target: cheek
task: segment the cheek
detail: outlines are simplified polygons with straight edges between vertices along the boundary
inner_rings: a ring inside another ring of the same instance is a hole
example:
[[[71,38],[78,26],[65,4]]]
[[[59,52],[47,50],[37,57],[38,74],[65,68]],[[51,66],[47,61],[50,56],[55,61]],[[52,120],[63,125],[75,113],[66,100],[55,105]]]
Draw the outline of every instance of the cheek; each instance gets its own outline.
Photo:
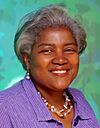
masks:
[[[70,60],[72,62],[70,62],[72,66],[72,79],[74,80],[78,72],[79,66],[79,56],[75,55],[77,56],[73,56]]]
[[[40,69],[41,72],[42,69],[46,69],[48,66],[50,60],[48,58],[38,57],[39,56],[32,58],[30,62],[30,69],[33,69],[31,70],[36,69]]]
[[[76,69],[77,70],[78,70],[79,64],[79,56],[77,54],[75,57],[74,55],[71,59],[70,57],[70,61],[72,65],[72,67]]]
[[[70,60],[71,66],[72,64],[73,73],[76,74],[77,74],[79,66],[79,56],[75,55],[77,56],[73,56]]]

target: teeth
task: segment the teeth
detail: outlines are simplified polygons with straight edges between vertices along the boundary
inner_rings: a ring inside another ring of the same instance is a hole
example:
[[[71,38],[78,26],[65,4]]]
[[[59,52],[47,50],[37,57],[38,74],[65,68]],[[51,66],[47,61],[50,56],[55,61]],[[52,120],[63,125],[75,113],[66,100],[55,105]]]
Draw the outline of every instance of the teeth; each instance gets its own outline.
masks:
[[[53,73],[66,73],[66,70],[59,70],[57,71],[53,71]]]

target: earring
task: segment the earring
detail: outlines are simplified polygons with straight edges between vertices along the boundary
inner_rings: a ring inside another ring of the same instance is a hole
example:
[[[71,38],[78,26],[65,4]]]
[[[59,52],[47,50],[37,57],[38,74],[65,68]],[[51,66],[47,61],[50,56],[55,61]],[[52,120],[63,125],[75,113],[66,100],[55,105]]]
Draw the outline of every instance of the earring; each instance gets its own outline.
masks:
[[[28,71],[26,74],[26,79],[29,80],[30,80],[30,75]]]

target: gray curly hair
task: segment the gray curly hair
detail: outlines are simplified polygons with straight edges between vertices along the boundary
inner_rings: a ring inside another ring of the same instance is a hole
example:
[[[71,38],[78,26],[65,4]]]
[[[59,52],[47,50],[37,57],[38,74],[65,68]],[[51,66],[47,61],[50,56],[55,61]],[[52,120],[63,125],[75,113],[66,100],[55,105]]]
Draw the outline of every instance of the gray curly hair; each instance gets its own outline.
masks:
[[[30,55],[32,47],[32,45],[38,41],[40,31],[48,27],[59,27],[63,25],[64,26],[70,29],[74,37],[75,38],[78,45],[78,50],[80,55],[85,49],[86,47],[86,35],[85,31],[82,27],[79,22],[73,19],[69,16],[68,17],[67,11],[65,7],[60,5],[50,5],[52,6],[48,6],[37,11],[36,13],[32,12],[26,15],[23,18],[15,35],[14,44],[14,46],[15,52],[18,58],[21,62],[25,70],[26,70],[25,62],[24,62],[23,58],[23,54],[26,53],[29,55]]]

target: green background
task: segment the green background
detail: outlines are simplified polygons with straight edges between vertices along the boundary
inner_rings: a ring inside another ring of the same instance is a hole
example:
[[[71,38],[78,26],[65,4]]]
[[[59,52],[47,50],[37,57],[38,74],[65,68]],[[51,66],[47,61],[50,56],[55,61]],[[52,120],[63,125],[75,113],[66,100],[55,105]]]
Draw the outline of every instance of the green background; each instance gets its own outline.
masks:
[[[87,33],[87,38],[88,46],[86,50],[80,57],[80,66],[79,73],[77,79],[70,85],[81,90],[84,94],[95,112],[96,116],[100,122],[100,95],[99,91],[100,87],[100,0],[1,0],[0,3],[0,90],[2,90],[12,86],[12,84],[24,77],[25,72],[16,57],[13,49],[13,45],[14,35],[16,31],[19,21],[23,15],[24,15],[29,12],[50,4],[59,3],[64,3],[70,15],[75,18],[80,20],[80,21],[83,25]]]

